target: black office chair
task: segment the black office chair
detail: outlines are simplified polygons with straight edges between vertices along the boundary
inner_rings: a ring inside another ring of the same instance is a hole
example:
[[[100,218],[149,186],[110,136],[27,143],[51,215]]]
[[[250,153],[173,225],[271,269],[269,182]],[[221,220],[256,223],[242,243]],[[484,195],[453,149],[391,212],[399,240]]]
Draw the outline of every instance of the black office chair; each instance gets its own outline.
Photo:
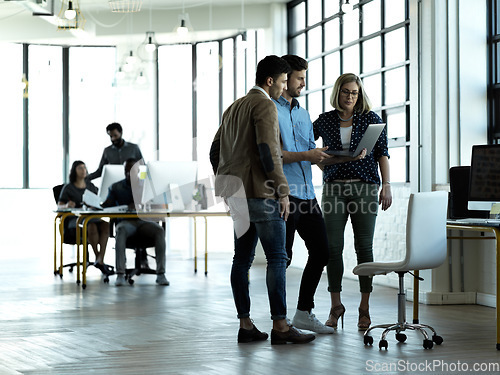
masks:
[[[135,253],[135,259],[134,268],[126,268],[125,278],[131,286],[134,282],[133,277],[137,275],[138,277],[142,274],[152,274],[156,275],[156,269],[149,268],[148,257],[155,259],[155,257],[147,253],[147,248],[155,247],[154,239],[142,236],[138,233],[128,238],[126,244],[126,248],[134,249]]]
[[[76,237],[76,231],[69,230],[68,225],[67,219],[64,223],[63,234],[61,238],[64,244],[75,245],[77,244]],[[56,205],[59,201],[60,194],[64,185],[65,184],[61,184],[53,187],[53,193]],[[73,272],[73,268],[77,266],[76,261],[71,263],[65,264],[61,267],[68,267],[71,274]],[[114,274],[114,267],[107,265],[105,266],[111,271],[110,275]],[[103,281],[108,284],[109,281],[109,275],[105,275]],[[87,261],[87,266],[94,265],[94,262]],[[64,276],[56,271],[54,273],[55,275],[59,274],[61,278]],[[87,260],[89,259],[89,254],[87,250]]]
[[[155,246],[154,239],[146,236],[142,235],[139,228],[137,233],[127,238],[126,245],[126,249],[133,249],[135,252],[134,268],[127,268],[125,272],[125,278],[131,286],[135,283],[133,276],[139,276],[142,274],[157,274],[156,269],[149,268],[148,257],[156,260],[155,256],[148,254],[147,249]],[[112,220],[110,228],[114,229],[115,220]],[[114,237],[114,233],[112,233],[111,237]],[[165,225],[163,222],[163,226],[165,229]]]
[[[450,182],[450,190],[448,208],[448,218],[452,219],[475,218],[489,218],[489,212],[485,211],[468,210],[468,195],[470,171],[470,166],[456,166],[450,168],[449,172]]]

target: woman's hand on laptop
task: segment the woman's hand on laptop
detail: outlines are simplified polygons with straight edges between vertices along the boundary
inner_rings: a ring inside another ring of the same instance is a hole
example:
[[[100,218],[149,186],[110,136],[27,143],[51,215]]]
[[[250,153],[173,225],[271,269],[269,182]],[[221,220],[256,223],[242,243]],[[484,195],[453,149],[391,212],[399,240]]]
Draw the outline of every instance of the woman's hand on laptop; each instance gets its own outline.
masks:
[[[363,159],[366,157],[367,150],[368,149],[364,148],[363,149],[359,155],[353,158],[352,159],[351,157],[352,161],[355,161]]]

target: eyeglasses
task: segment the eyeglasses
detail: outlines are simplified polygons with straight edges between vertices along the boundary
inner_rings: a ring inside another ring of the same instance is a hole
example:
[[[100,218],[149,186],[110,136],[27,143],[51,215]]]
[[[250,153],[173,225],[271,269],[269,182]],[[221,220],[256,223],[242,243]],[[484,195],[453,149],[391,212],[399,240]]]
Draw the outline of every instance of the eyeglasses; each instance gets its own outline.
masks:
[[[344,89],[340,90],[341,93],[347,97],[351,96],[352,95],[353,97],[357,97],[358,95],[358,91],[350,91],[346,89]]]

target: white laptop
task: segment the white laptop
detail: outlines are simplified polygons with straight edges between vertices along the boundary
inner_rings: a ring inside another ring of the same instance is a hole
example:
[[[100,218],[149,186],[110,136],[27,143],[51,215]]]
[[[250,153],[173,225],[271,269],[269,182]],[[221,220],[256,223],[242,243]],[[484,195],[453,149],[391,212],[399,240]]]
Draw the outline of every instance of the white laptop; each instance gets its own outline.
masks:
[[[324,152],[330,155],[353,157],[357,157],[365,147],[367,151],[366,155],[370,154],[386,124],[382,123],[380,124],[370,124],[367,128],[357,148],[354,152],[347,150],[327,150]]]

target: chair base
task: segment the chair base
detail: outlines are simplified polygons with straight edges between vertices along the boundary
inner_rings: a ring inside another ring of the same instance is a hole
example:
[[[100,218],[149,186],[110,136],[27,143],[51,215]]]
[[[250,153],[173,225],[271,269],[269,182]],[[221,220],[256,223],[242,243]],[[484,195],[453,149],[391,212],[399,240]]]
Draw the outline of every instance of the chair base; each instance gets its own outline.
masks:
[[[103,282],[105,283],[109,283],[109,276],[113,275],[115,274],[114,267],[110,265],[105,264],[105,265],[109,270],[110,268],[111,273],[107,274],[103,274]],[[73,272],[73,268],[77,267],[77,263],[75,262],[76,263],[71,263],[63,265],[63,269],[65,267],[69,267],[69,272],[71,273]],[[55,275],[59,275],[61,279],[62,277],[63,279],[63,274],[58,273],[61,272],[58,270],[54,272]],[[87,262],[87,270],[89,268],[88,267],[94,265],[94,262]]]
[[[414,330],[419,332],[424,336],[423,345],[424,349],[431,349],[434,343],[439,346],[443,342],[443,338],[437,334],[435,329],[428,325],[416,323],[410,323],[406,322],[406,310],[405,312],[406,296],[404,290],[404,276],[406,272],[397,272],[399,277],[398,309],[398,323],[377,325],[370,327],[364,334],[364,345],[373,345],[373,338],[369,334],[373,329],[380,328],[384,328],[379,345],[379,349],[388,348],[388,343],[386,338],[390,331],[395,331],[396,335],[395,336],[398,341],[402,343],[406,341],[407,337],[403,332],[407,330]],[[427,333],[426,329],[432,331],[432,337]]]
[[[395,336],[396,340],[402,343],[406,341],[407,337],[403,332],[407,330],[414,330],[419,332],[424,336],[423,345],[424,349],[433,349],[433,344],[440,345],[443,341],[442,337],[438,335],[433,327],[423,324],[415,324],[404,322],[403,323],[389,324],[378,325],[370,327],[364,334],[364,345],[373,345],[373,337],[369,335],[370,331],[377,328],[384,328],[381,338],[379,342],[379,349],[388,348],[388,343],[386,339],[387,335],[392,331],[395,331]],[[425,329],[432,330],[432,334],[431,338]]]
[[[151,269],[148,264],[148,258],[147,260],[148,255],[146,249],[142,249],[138,248],[136,250],[135,267],[133,268],[126,269],[125,274],[125,278],[131,286],[134,282],[133,277],[135,276],[139,276],[142,274],[152,274],[156,275],[157,273],[156,269]]]

